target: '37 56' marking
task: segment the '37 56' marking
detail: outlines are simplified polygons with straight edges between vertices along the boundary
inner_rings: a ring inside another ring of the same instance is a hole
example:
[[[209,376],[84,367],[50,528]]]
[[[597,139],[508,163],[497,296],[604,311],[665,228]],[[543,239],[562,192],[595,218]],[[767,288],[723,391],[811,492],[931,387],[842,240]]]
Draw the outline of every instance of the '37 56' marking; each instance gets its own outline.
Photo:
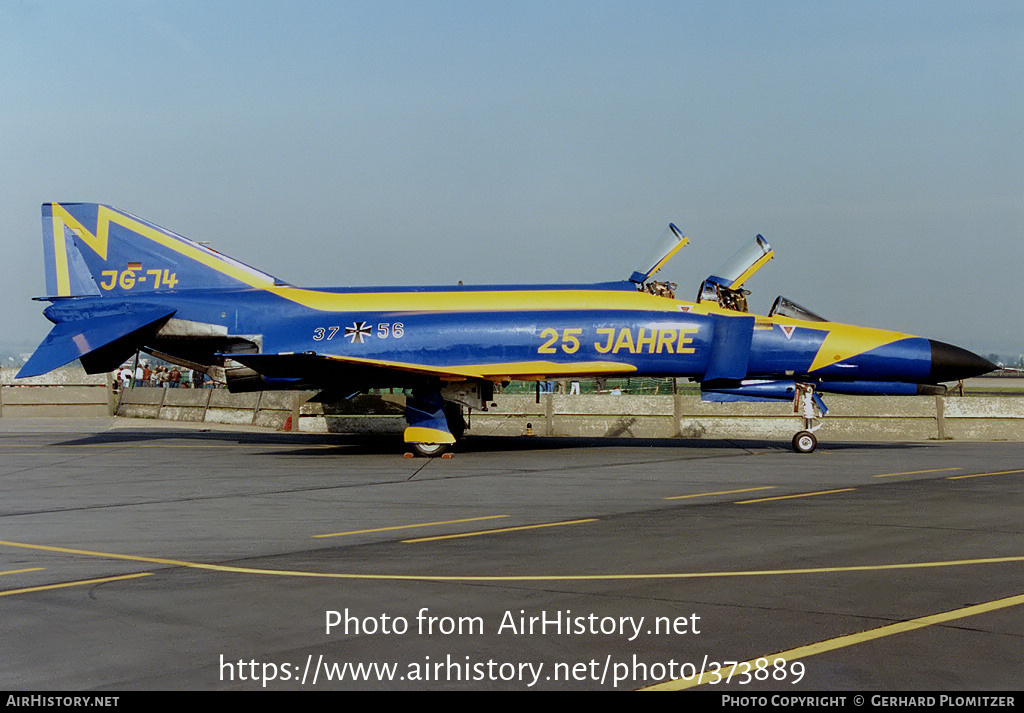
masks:
[[[382,339],[390,337],[401,339],[404,335],[404,324],[399,322],[393,323],[378,323],[374,327],[364,322],[354,322],[352,326],[346,327],[344,336],[349,337],[353,343],[361,343],[372,336]],[[337,326],[318,327],[313,330],[313,341],[332,341],[341,329],[341,325]]]

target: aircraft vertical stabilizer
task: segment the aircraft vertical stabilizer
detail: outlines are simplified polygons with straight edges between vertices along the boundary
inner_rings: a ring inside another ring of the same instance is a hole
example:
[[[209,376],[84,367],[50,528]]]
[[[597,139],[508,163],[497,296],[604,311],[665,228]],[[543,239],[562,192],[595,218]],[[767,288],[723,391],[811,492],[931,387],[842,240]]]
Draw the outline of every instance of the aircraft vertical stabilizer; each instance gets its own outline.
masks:
[[[272,276],[147,221],[105,205],[85,203],[48,203],[42,205],[42,217],[47,297],[132,295],[176,289],[262,287],[284,284]]]

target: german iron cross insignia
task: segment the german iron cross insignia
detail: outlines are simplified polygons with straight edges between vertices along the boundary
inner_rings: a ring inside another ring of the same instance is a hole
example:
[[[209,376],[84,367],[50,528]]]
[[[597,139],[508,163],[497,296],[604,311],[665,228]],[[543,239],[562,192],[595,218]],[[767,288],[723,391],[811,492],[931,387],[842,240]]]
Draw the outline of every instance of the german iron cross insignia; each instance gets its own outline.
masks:
[[[352,344],[358,343],[363,344],[365,339],[371,336],[371,328],[365,321],[357,323],[354,322],[352,326],[346,327],[344,336],[350,339]]]

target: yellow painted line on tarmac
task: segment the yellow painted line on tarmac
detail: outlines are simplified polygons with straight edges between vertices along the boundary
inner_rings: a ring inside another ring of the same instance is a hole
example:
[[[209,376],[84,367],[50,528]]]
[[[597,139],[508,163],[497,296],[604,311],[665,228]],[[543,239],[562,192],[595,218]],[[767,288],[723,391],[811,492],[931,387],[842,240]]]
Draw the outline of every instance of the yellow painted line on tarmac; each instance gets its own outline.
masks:
[[[305,448],[318,449],[337,448],[338,444],[289,443],[285,442],[273,444],[201,444],[152,442],[144,443],[112,442],[108,443],[78,444],[0,444],[0,447],[44,448],[48,449],[57,448],[129,448],[133,449],[142,448],[179,448],[214,449],[273,448],[301,446]]]
[[[744,677],[747,671],[754,672],[758,660],[767,659],[770,667],[776,659],[782,659],[789,663],[815,655],[886,637],[989,612],[1024,604],[1024,594],[1006,598],[901,622],[854,634],[839,637],[757,658],[725,668],[713,673],[705,673],[690,680],[680,679],[664,682],[640,690],[681,690],[713,682],[721,682],[733,675]],[[744,673],[736,674],[737,668]]]
[[[1013,563],[1024,562],[1024,555],[960,560],[905,563],[765,570],[671,573],[602,574],[582,575],[415,575],[316,572],[293,570],[277,570],[210,564],[135,555],[129,555],[7,541],[0,541],[1,546],[164,565],[220,572],[263,575],[335,579],[397,581],[445,581],[456,582],[479,581],[602,581],[625,580],[660,580],[799,575],[850,572],[867,572]]]
[[[875,475],[871,477],[879,478],[906,475],[921,474],[950,471],[961,470],[961,468],[953,467],[948,468],[944,468],[925,470],[903,472]]]
[[[134,574],[108,577],[86,580],[80,580],[68,582],[17,589],[12,590],[0,591],[0,597],[35,592],[71,587],[105,583],[149,576],[153,573],[144,572]]]
[[[336,444],[289,443],[288,443],[283,442],[274,444],[244,444],[246,443],[232,445],[216,444],[180,444],[176,443],[168,444],[153,443],[140,446],[141,447],[158,448],[199,448],[222,449],[238,449],[251,448],[255,449],[264,448],[268,449],[272,448],[291,447],[300,446],[304,448],[317,449],[323,449],[338,448]],[[130,447],[134,448],[137,446],[133,443]]]
[[[1024,473],[1024,469],[1020,470],[1011,470],[994,472],[970,474],[955,476],[950,476],[946,479],[964,479],[990,476],[1008,474]]]
[[[845,492],[856,490],[856,488],[846,488],[841,489],[813,492],[782,496],[777,496],[766,498],[736,501],[737,504],[746,504],[788,499],[809,497],[821,495]]]
[[[485,520],[506,518],[510,515],[495,515],[470,518],[442,521],[384,527],[378,528],[336,533],[313,535],[314,538],[320,538],[337,537],[350,535],[372,533],[433,526],[471,522]]]
[[[233,445],[211,444],[161,444],[156,443],[137,446],[147,448],[179,448],[232,449],[244,449],[248,448],[255,449],[266,448],[264,449],[287,447],[293,447],[300,446],[304,448],[317,449],[323,449],[336,448],[337,446],[333,444],[284,443],[272,444],[241,444]],[[129,446],[134,448],[137,447],[134,443]]]
[[[402,540],[403,543],[417,543],[438,540],[462,538],[533,529],[586,523],[599,521],[597,518],[584,519],[513,527],[437,536],[426,537],[406,540]]]
[[[747,492],[770,489],[773,489],[777,486],[760,486],[762,487],[757,487],[734,490],[711,492],[677,496],[671,496],[663,499],[669,500],[684,499],[702,497],[733,494]]]
[[[214,565],[205,565],[198,563],[152,557],[93,551],[54,546],[40,545],[7,541],[0,541],[0,546],[5,546],[26,549],[77,555],[81,555],[120,560],[132,561],[175,566],[193,567],[203,569],[219,569],[227,571],[240,568],[233,568]]]
[[[40,567],[36,567],[34,568],[29,568],[16,570],[12,570],[0,572],[0,576],[14,574],[38,571],[42,571],[45,569]]]

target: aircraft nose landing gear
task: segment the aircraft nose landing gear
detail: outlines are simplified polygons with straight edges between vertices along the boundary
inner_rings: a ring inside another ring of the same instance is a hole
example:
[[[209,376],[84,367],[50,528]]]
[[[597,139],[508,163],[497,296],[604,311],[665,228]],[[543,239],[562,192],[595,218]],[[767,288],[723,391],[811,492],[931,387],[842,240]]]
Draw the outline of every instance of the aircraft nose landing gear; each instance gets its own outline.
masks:
[[[815,451],[817,444],[817,440],[813,432],[804,430],[799,432],[793,437],[792,444],[794,451],[801,453],[809,453]]]
[[[802,453],[811,453],[817,448],[817,439],[814,432],[821,428],[821,423],[814,423],[819,421],[827,414],[828,410],[821,398],[815,393],[813,384],[797,384],[797,392],[794,401],[794,411],[802,414],[804,421],[805,429],[795,434],[792,440],[792,446],[795,452]]]

